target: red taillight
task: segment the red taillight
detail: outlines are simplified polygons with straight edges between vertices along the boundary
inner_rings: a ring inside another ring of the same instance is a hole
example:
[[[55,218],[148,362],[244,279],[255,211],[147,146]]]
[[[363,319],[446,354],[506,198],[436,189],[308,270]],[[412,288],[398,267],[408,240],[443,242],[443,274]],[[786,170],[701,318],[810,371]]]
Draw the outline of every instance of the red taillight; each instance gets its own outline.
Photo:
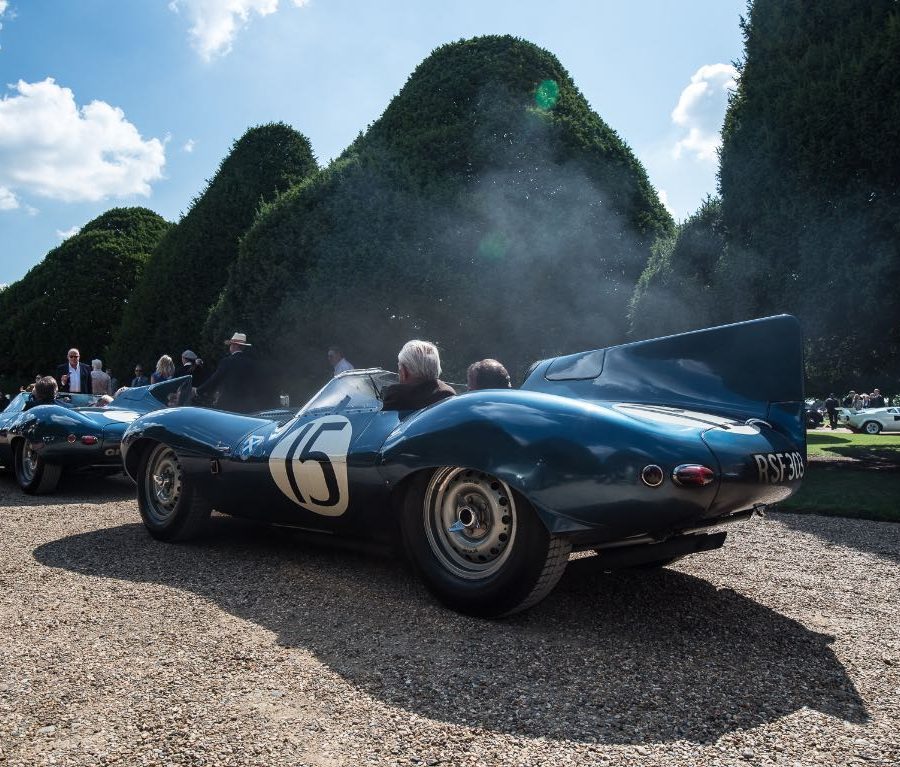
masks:
[[[715,478],[714,472],[710,469],[702,465],[687,464],[678,466],[674,470],[672,476],[673,481],[678,485],[688,487],[703,487],[713,482]]]
[[[99,439],[95,436],[90,435],[86,435],[81,437],[82,444],[89,445],[93,445],[97,444],[98,440]]]

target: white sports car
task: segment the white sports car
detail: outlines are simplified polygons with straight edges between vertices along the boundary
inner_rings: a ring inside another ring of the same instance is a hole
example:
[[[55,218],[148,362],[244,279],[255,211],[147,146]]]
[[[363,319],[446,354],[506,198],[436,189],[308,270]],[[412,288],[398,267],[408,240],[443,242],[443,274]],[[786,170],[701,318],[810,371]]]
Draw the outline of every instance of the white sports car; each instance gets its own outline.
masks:
[[[838,425],[845,427],[854,432],[863,432],[874,435],[883,431],[900,431],[900,407],[876,408],[855,410],[844,408],[838,410]]]

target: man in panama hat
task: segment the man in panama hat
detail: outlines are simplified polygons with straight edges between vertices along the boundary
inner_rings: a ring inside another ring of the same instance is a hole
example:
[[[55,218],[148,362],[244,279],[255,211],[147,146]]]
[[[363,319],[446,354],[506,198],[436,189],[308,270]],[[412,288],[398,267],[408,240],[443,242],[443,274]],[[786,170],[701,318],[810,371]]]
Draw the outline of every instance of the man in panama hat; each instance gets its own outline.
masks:
[[[220,362],[214,374],[204,383],[196,389],[197,395],[211,397],[217,394],[215,401],[215,408],[236,412],[250,412],[256,408],[256,391],[259,383],[256,379],[254,361],[247,351],[251,346],[245,333],[235,332],[231,338],[224,341],[229,347],[229,355]]]

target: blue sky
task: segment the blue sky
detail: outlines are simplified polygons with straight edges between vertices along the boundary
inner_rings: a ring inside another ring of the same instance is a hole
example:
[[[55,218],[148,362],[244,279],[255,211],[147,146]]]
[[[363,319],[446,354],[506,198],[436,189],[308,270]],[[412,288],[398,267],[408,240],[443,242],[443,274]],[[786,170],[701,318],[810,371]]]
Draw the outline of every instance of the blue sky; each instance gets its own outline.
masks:
[[[77,228],[111,207],[142,205],[176,221],[200,192],[236,139],[251,125],[284,120],[309,138],[320,165],[326,164],[382,113],[416,66],[440,44],[485,34],[513,34],[555,53],[594,109],[633,149],[677,220],[692,214],[706,195],[715,192],[716,143],[734,73],[731,63],[743,53],[738,18],[746,9],[745,0],[630,0],[555,0],[551,2],[481,0],[0,0],[0,286],[18,279]]]

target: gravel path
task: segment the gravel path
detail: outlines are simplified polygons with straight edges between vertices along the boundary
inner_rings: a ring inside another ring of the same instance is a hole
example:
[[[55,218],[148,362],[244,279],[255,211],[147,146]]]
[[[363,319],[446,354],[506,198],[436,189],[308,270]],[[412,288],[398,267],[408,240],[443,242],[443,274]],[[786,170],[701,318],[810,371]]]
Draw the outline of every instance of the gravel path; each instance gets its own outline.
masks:
[[[666,570],[612,575],[595,572],[591,558],[573,562],[556,591],[530,613],[502,622],[478,621],[439,608],[403,567],[385,558],[318,548],[285,532],[216,517],[203,544],[172,546],[150,540],[139,523],[131,485],[121,478],[67,480],[56,497],[25,498],[9,478],[0,478],[0,765],[266,765],[554,765],[900,765],[900,525],[784,514],[734,528],[724,549],[680,562]]]

